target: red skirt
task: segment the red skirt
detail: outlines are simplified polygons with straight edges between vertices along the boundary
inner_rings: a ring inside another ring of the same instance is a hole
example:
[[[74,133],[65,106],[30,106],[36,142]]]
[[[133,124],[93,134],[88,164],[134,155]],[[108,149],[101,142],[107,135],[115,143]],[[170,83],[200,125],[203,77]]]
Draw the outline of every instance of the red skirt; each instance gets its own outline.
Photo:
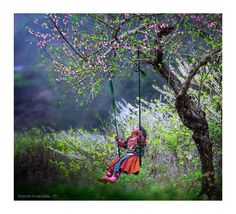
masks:
[[[120,167],[120,171],[128,174],[138,174],[140,170],[139,160],[139,156],[138,155],[134,155],[130,157],[129,157],[122,162]],[[118,157],[114,159],[108,166],[109,171],[113,171],[116,164],[122,157]]]

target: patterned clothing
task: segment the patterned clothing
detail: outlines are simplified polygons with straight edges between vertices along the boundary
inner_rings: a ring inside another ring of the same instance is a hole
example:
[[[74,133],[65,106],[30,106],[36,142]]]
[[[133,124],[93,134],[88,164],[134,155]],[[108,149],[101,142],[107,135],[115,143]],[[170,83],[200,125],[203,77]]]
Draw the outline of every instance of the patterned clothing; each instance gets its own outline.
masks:
[[[111,172],[123,172],[129,174],[138,174],[140,170],[139,157],[139,147],[138,142],[139,136],[137,135],[133,135],[124,141],[117,139],[118,143],[119,146],[124,148],[128,150],[128,153],[121,157],[118,157],[113,160],[108,166],[108,170]],[[144,136],[140,136],[141,140],[142,154],[143,154],[144,147],[146,146],[146,140]]]
[[[124,160],[123,160],[119,166],[119,171],[122,172],[129,174],[138,174],[140,170],[139,160],[139,156],[135,154],[132,154]],[[112,161],[108,166],[108,170],[112,172],[114,172],[114,171],[116,164],[118,164],[120,159],[122,159],[122,157],[118,157]]]
[[[142,153],[143,153],[144,148],[146,145],[146,140],[144,136],[143,135],[139,137],[140,136],[138,135],[133,135],[131,136],[124,141],[123,141],[119,139],[117,139],[118,143],[119,146],[124,148],[128,150],[128,154],[129,153],[139,154],[139,148],[138,141],[140,137],[141,141]]]
[[[115,172],[119,172],[120,171],[120,167],[123,161],[130,157],[130,156],[134,156],[133,155],[132,153],[127,153],[129,154],[126,154],[117,161],[114,167],[113,171]]]

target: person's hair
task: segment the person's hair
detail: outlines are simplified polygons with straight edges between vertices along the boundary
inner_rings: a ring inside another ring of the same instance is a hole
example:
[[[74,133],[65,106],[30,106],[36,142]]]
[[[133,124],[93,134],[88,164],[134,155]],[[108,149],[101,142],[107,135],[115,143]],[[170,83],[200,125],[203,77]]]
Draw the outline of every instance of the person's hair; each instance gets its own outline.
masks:
[[[144,137],[146,138],[147,137],[147,133],[145,129],[141,126],[140,129],[141,127],[141,131]]]

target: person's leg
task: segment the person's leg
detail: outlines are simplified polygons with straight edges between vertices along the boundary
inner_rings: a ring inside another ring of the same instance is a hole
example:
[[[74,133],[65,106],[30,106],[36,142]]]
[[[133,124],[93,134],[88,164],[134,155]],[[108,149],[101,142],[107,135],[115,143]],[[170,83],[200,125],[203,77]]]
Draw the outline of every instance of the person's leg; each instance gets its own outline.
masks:
[[[131,154],[127,154],[120,158],[115,165],[113,169],[113,170],[109,168],[107,172],[106,172],[104,177],[97,179],[101,182],[108,182],[115,183],[119,177],[121,172],[120,171],[120,167],[123,161],[127,159],[128,158],[134,154],[129,153]]]
[[[123,157],[119,158],[121,157],[118,157],[112,161],[108,166],[108,167],[107,171],[106,171],[104,176],[102,178],[98,178],[98,181],[106,183],[107,182],[109,182],[109,178],[112,177],[113,173],[114,175],[114,168],[117,162]]]
[[[127,159],[128,158],[134,154],[127,154],[123,156],[116,164],[113,170],[114,174],[113,172],[113,175],[108,178],[104,179],[107,181],[113,183],[115,183],[119,177],[121,173],[120,168],[121,165],[123,161]]]
[[[116,164],[113,171],[114,171],[115,174],[117,171],[117,174],[120,170],[120,167],[123,161],[132,155],[133,154],[127,154],[123,156]]]

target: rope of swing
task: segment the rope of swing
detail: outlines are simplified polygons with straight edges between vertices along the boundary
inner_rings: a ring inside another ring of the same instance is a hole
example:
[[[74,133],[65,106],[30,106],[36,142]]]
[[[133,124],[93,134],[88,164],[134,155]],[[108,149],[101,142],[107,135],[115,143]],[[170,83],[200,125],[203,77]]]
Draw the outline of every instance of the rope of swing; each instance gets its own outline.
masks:
[[[143,73],[140,67],[140,63],[138,63],[137,66],[138,78],[138,99],[139,117],[139,130],[141,130],[141,72],[144,77],[145,73]],[[110,89],[112,97],[112,104],[114,119],[114,123],[116,131],[117,137],[118,135],[118,130],[117,121],[116,108],[114,92],[113,81],[112,82],[112,77],[110,74],[109,79],[110,85]],[[142,140],[139,136],[138,140],[139,152],[139,161],[140,167],[142,164],[142,149],[141,140]],[[120,148],[117,141],[118,153],[118,154],[120,158],[121,154]],[[138,57],[139,59],[140,52],[139,54],[139,49],[137,52]]]
[[[138,100],[139,116],[139,130],[141,130],[141,74],[140,63],[138,63],[137,71],[138,73]],[[141,140],[142,140],[139,136],[138,140],[139,152],[139,163],[141,167],[142,164],[142,149]],[[138,49],[137,56],[138,54],[138,60],[139,58],[140,53]]]
[[[112,80],[112,76],[110,76],[109,79],[110,85],[110,89],[112,97],[112,104],[114,119],[114,123],[116,131],[116,135],[118,136],[118,131],[117,120],[116,109],[115,100],[114,93],[114,89]],[[120,148],[118,144],[118,143],[117,141],[118,152],[119,158],[121,154]]]

